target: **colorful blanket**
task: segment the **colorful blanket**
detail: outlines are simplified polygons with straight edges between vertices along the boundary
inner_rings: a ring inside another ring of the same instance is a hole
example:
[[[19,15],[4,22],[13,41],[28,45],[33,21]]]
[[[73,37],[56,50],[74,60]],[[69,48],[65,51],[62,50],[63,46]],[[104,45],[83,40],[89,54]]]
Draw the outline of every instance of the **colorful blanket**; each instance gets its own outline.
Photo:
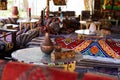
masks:
[[[115,58],[119,59],[120,57],[120,42],[118,41],[113,40],[111,39],[107,39],[93,40],[89,39],[91,40],[80,40],[73,38],[66,38],[60,37],[62,38],[55,38],[56,45],[57,44],[58,44],[62,46],[63,48],[67,48],[75,50],[76,52],[80,52],[81,54],[88,55],[96,56],[105,57]]]

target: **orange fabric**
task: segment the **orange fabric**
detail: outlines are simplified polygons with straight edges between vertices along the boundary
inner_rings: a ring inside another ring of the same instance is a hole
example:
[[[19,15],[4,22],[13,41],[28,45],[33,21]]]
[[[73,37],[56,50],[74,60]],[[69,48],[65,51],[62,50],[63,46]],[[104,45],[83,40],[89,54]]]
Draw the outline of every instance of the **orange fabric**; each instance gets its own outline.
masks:
[[[83,79],[81,80],[119,80],[117,78],[109,77],[102,75],[104,76],[100,75],[91,73],[85,73]]]

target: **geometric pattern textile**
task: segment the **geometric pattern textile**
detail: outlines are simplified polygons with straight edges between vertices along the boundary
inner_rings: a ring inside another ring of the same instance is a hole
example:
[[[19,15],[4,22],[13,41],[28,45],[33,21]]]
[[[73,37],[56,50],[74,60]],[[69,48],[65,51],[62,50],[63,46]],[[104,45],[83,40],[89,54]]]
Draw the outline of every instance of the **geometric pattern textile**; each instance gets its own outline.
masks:
[[[57,44],[58,44],[62,46],[63,48],[67,48],[75,50],[75,51],[84,55],[98,56],[103,57],[113,58],[120,59],[120,42],[118,41],[113,40],[111,39],[107,39],[93,40],[80,40],[71,38],[67,39],[69,38],[65,38],[61,37],[63,38],[55,38],[56,45]]]

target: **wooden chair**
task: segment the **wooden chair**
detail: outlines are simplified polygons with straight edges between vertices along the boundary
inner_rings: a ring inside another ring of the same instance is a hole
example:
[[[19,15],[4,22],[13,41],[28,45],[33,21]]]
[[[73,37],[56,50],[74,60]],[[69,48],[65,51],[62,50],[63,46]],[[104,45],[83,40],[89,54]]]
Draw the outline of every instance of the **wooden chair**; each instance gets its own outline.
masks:
[[[6,55],[8,56],[10,55],[5,53],[9,53],[13,50],[15,50],[16,46],[16,36],[17,30],[5,29],[0,28],[1,35],[0,38],[0,50],[1,54],[0,55],[0,59],[2,56],[2,58],[6,56]],[[9,38],[9,42],[6,38],[8,38],[8,35],[10,39]]]

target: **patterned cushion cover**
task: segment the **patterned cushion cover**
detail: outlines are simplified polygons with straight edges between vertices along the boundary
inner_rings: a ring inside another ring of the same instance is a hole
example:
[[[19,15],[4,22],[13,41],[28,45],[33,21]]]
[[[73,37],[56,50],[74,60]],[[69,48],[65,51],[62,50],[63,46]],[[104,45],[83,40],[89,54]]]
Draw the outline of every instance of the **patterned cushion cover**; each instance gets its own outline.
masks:
[[[17,36],[16,40],[17,42],[17,46],[20,46],[25,47],[25,45],[38,35],[39,31],[35,29],[30,30],[28,32],[24,33],[23,33]]]
[[[0,40],[0,52],[7,51],[8,51],[14,48],[12,47],[14,46],[13,43],[4,41],[2,40]]]
[[[1,18],[0,21],[1,23],[6,24],[17,24],[17,18],[12,18],[8,17],[10,18]]]

